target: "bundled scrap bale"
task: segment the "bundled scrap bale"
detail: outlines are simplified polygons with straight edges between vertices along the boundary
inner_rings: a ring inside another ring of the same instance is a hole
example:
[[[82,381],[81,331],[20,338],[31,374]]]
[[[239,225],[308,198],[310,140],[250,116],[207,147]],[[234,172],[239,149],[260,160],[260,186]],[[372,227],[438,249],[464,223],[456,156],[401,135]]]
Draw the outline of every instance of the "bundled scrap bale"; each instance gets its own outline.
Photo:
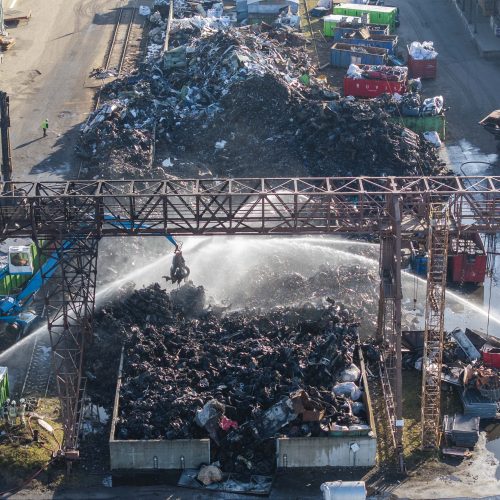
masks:
[[[213,443],[214,459],[220,461],[224,471],[269,472],[274,466],[274,440],[278,435],[299,436],[325,436],[342,429],[366,424],[363,409],[359,407],[360,390],[359,371],[354,365],[358,322],[348,310],[342,309],[331,300],[322,307],[311,309],[311,305],[275,308],[269,311],[251,310],[229,313],[220,317],[207,310],[195,320],[186,320],[186,311],[177,310],[166,291],[155,285],[133,293],[124,303],[113,306],[112,317],[119,318],[114,327],[124,335],[125,351],[116,438],[122,439],[169,439],[210,437]],[[347,377],[354,389],[350,394],[332,390]],[[203,288],[193,287],[203,294]]]
[[[171,36],[171,46],[177,61],[182,55],[182,64],[164,69],[162,59],[152,57],[139,74],[117,80],[103,89],[103,104],[89,119],[82,131],[78,151],[94,167],[90,173],[105,177],[163,177],[167,175],[192,176],[201,172],[226,176],[268,176],[271,168],[274,175],[395,175],[436,174],[442,172],[442,166],[433,148],[418,138],[409,142],[404,128],[390,121],[382,101],[359,102],[343,99],[324,81],[315,77],[313,65],[305,48],[305,39],[287,29],[224,28],[207,21],[191,20],[174,21]],[[153,166],[151,156],[154,145],[159,161]],[[172,54],[166,54],[166,62],[170,61]]]

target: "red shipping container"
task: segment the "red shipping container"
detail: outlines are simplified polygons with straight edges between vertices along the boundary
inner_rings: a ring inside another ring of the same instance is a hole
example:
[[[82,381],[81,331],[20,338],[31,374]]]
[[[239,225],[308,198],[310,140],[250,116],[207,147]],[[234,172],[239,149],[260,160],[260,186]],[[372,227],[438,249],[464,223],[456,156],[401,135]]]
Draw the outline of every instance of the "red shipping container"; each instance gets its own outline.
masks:
[[[402,82],[385,80],[363,79],[356,79],[348,77],[344,77],[344,95],[346,96],[350,95],[356,97],[371,98],[376,97],[384,93],[391,93],[389,94],[397,93],[402,94],[406,92],[406,82]]]
[[[459,254],[455,255],[449,256],[448,263],[448,268],[450,272],[451,281],[455,283],[484,283],[486,273],[487,255],[481,255]]]
[[[482,356],[484,363],[491,367],[497,368],[500,369],[500,350],[499,348],[495,348],[491,348],[482,350]]]
[[[414,59],[409,53],[408,58],[408,62],[407,64],[410,78],[432,79],[436,78],[437,74],[437,58],[433,59],[425,60],[420,60]]]

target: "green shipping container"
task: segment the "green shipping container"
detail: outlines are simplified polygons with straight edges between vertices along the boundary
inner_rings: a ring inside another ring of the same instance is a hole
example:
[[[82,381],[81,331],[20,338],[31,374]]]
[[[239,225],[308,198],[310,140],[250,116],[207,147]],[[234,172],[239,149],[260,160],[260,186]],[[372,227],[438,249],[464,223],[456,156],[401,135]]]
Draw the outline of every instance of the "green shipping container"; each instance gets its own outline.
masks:
[[[374,6],[370,5],[354,4],[342,3],[344,4],[335,5],[333,11],[334,14],[359,17],[365,13],[369,15],[369,22],[373,24],[382,24],[389,25],[391,34],[395,31],[396,25],[397,9],[396,7]]]
[[[342,22],[346,22],[359,23],[361,27],[361,17],[352,17],[340,15],[329,15],[324,17],[323,18],[324,27],[323,30],[324,36],[330,37],[334,36],[335,29],[338,23]]]
[[[393,117],[392,120],[417,133],[421,133],[429,131],[436,131],[442,141],[445,141],[446,133],[446,123],[445,114],[440,115],[417,117],[413,116]]]
[[[5,401],[9,398],[9,393],[8,372],[7,367],[0,367],[0,406],[4,405]]]

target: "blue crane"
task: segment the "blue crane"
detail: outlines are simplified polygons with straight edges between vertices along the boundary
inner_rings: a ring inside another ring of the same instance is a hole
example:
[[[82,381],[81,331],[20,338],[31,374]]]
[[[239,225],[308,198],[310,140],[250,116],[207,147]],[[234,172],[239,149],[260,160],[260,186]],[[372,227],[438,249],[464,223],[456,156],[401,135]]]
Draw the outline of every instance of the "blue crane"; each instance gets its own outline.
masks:
[[[46,261],[40,263],[40,259],[33,258],[35,244],[9,247],[8,262],[4,267],[0,268],[0,323],[7,324],[7,330],[11,333],[20,333],[25,334],[39,316],[32,311],[28,310],[37,293],[41,289],[44,279],[50,278],[55,272],[59,263],[59,252],[54,250]],[[115,227],[129,229],[137,227],[148,227],[143,224],[137,224],[127,221],[122,221],[111,215],[104,215],[105,222]],[[181,254],[180,249],[182,245],[171,235],[167,233],[165,237],[175,248],[176,256]],[[74,244],[74,240],[68,240],[63,243],[63,249],[70,249]],[[12,286],[12,281],[22,281],[16,286]],[[38,259],[38,263],[33,263]]]

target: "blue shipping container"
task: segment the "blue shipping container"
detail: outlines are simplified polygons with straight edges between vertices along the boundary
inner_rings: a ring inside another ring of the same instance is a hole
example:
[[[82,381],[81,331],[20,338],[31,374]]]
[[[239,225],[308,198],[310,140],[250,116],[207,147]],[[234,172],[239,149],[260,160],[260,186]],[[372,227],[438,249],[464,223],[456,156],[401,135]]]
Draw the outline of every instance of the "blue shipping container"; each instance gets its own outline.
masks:
[[[342,26],[336,25],[334,32],[334,41],[340,41],[346,35],[348,35],[358,30],[359,30],[359,25],[351,25],[349,26]],[[389,35],[389,25],[375,25],[368,24],[362,26],[366,27],[369,31],[371,35]]]
[[[416,255],[412,257],[411,262],[411,266],[413,270],[417,275],[421,275],[423,276],[427,275],[427,269],[428,257],[426,256]]]
[[[335,43],[331,48],[331,64],[334,66],[348,68],[352,64],[360,64],[383,65],[386,63],[388,51],[385,49],[374,47],[358,47],[354,45],[341,43]]]
[[[354,39],[356,38],[341,39],[340,42],[347,44],[374,47],[382,48],[387,50],[389,54],[393,55],[397,44],[397,36],[384,36],[385,39],[369,38],[371,39]]]

